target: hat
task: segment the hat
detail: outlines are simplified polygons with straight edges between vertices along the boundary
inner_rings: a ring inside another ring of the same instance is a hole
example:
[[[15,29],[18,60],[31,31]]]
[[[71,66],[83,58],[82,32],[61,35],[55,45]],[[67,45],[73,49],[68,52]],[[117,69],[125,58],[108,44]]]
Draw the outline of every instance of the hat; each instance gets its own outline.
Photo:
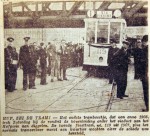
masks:
[[[128,45],[129,45],[129,42],[125,40],[121,43]]]
[[[148,35],[144,35],[142,39],[142,42],[147,42],[148,40]]]
[[[8,36],[7,41],[12,42],[14,41],[14,38],[10,37],[9,38]]]
[[[43,40],[40,44],[42,47],[44,44]]]
[[[110,43],[116,43],[118,42],[114,39],[112,39],[111,38]]]
[[[31,38],[29,37],[24,37],[24,40],[27,41]]]

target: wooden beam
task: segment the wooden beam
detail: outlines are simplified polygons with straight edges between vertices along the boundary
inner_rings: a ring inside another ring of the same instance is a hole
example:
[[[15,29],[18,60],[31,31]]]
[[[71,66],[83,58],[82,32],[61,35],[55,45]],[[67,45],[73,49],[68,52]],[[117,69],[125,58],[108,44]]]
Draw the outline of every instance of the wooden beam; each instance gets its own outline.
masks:
[[[140,18],[141,17],[148,18],[148,13],[137,13],[133,15],[133,18]]]
[[[106,10],[108,7],[112,2],[105,1],[100,5],[101,6],[97,9],[99,10],[103,11],[101,10]]]
[[[127,17],[131,17],[140,9],[145,5],[148,4],[148,1],[142,1],[140,2],[133,7],[130,11],[125,13]]]
[[[70,9],[68,13],[65,14],[66,17],[70,16],[70,15],[78,9],[83,3],[83,1],[77,1],[79,2],[75,2],[71,9]]]

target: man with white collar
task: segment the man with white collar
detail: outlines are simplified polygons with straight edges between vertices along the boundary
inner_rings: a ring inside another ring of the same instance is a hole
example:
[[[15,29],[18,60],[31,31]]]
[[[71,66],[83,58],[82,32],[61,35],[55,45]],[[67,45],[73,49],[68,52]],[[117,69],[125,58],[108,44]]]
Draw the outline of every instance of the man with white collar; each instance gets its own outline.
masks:
[[[5,49],[5,88],[10,92],[14,91],[15,90],[17,89],[15,88],[16,86],[17,73],[18,63],[18,53],[16,52],[16,48],[15,48],[13,43],[14,39],[15,38],[10,37],[8,38],[7,39],[7,40],[9,43],[7,47]]]

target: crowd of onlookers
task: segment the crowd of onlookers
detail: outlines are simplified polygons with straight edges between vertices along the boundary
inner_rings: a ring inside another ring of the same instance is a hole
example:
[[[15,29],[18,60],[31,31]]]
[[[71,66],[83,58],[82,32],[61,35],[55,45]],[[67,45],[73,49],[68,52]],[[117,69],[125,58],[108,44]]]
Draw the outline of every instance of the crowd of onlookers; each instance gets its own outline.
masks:
[[[7,39],[9,43],[8,45],[5,49],[5,88],[9,91],[14,91],[15,89],[17,77],[17,69],[20,68],[23,70],[23,90],[32,89],[36,89],[35,80],[37,76],[40,76],[41,80],[40,84],[42,85],[46,85],[47,83],[47,75],[51,76],[51,82],[55,81],[54,77],[57,77],[57,80],[60,81],[67,80],[66,73],[67,68],[71,67],[75,67],[82,66],[83,62],[83,45],[81,44],[73,44],[70,42],[67,43],[65,40],[58,41],[60,40],[55,39],[52,41],[47,43],[41,42],[38,46],[36,42],[32,43],[29,43],[30,39],[30,37],[25,37],[24,39],[25,43],[24,45],[20,47],[19,53],[17,53],[15,46],[13,42],[15,39],[11,37],[7,38]]]

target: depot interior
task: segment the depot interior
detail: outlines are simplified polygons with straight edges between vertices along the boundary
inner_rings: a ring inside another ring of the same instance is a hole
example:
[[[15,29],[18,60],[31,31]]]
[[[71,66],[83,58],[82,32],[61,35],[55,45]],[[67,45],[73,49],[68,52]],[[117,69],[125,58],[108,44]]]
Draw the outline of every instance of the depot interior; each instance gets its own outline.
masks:
[[[10,36],[13,36],[15,40],[14,43],[17,46],[18,50],[23,43],[22,38],[27,35],[31,37],[30,42],[38,42],[45,41],[46,43],[52,40],[56,37],[60,40],[64,39],[68,42],[77,43],[77,44],[81,43],[84,44],[87,40],[85,33],[85,19],[88,18],[94,19],[95,18],[110,18],[121,19],[119,18],[125,19],[127,27],[125,31],[126,37],[135,38],[137,35],[142,36],[147,33],[148,18],[147,20],[148,12],[148,1],[107,1],[99,0],[87,1],[73,1],[66,1],[41,1],[35,2],[37,1],[19,2],[4,2],[4,19],[5,35],[5,39]],[[102,13],[103,15],[98,14],[99,11],[107,11]],[[91,35],[95,29],[90,30]],[[108,11],[112,14],[110,17]],[[97,27],[105,27],[100,25]],[[117,27],[118,31],[121,28]],[[91,23],[91,29],[93,27]],[[118,25],[117,23],[113,25]],[[109,31],[105,29],[104,31]],[[113,36],[113,31],[112,34]],[[7,39],[6,42],[7,44]]]

